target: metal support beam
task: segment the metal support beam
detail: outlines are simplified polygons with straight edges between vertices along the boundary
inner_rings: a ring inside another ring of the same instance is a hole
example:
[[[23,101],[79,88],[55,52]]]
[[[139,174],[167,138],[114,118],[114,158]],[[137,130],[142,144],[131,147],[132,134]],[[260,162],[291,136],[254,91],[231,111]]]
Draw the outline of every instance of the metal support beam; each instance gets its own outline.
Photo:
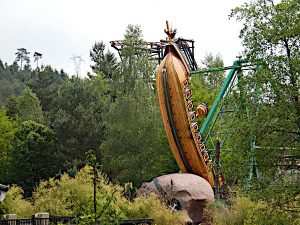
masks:
[[[206,74],[208,73],[215,72],[219,72],[228,70],[233,69],[238,69],[242,67],[238,66],[230,66],[228,67],[212,68],[207,69],[203,70],[192,71],[190,74],[191,76],[196,75]]]
[[[277,150],[295,150],[298,148],[294,147],[279,147],[265,146],[258,146],[254,145],[253,148],[256,149],[270,149],[274,150],[272,149]]]
[[[210,109],[209,113],[200,129],[200,133],[201,133],[203,137],[206,131],[216,112],[218,108],[219,104],[227,90],[229,86],[237,71],[241,69],[241,65],[242,61],[238,60],[236,61],[234,61],[233,65],[220,90],[213,104],[211,109]],[[202,74],[198,71],[192,72],[194,75],[197,74]]]

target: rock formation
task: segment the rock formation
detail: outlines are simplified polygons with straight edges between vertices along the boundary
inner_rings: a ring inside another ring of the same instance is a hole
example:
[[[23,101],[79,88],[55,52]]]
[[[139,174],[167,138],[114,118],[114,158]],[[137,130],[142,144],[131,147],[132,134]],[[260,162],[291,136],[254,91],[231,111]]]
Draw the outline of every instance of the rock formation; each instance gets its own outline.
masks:
[[[209,183],[203,178],[193,174],[183,173],[176,173],[162,176],[155,178],[150,182],[143,183],[141,188],[139,190],[138,194],[147,193],[153,192],[160,196],[162,200],[166,202],[172,209],[177,210],[182,210],[186,212],[187,222],[192,222],[193,224],[197,224],[201,222],[203,213],[203,209],[210,203],[214,201],[214,194],[212,189]]]

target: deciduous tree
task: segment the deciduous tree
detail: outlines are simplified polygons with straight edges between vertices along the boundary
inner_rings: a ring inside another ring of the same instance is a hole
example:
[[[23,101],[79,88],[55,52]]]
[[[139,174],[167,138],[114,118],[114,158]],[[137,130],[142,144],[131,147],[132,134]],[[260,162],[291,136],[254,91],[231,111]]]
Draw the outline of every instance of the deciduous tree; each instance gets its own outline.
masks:
[[[259,197],[267,199],[273,209],[299,214],[299,208],[295,207],[299,202],[299,180],[299,169],[295,160],[299,158],[300,134],[300,105],[299,101],[300,61],[299,49],[300,45],[300,2],[296,0],[283,0],[277,4],[272,0],[256,0],[233,9],[231,16],[244,23],[240,34],[245,50],[245,56],[253,62],[260,58],[257,70],[250,72],[239,80],[239,89],[236,93],[235,98],[237,105],[240,110],[234,121],[232,140],[238,149],[244,150],[243,156],[248,157],[251,153],[251,142],[262,148],[253,152],[256,156],[258,166],[261,176],[255,186],[256,193],[260,193]],[[288,192],[281,193],[283,185]],[[277,192],[283,194],[279,199]]]
[[[32,121],[24,121],[17,127],[13,143],[13,159],[10,173],[11,175],[11,179],[10,181],[21,186],[24,190],[26,196],[31,195],[30,194],[33,189],[41,180],[46,179],[53,176],[57,173],[58,169],[58,150],[57,145],[56,136],[55,132],[50,129],[46,126],[42,124]]]

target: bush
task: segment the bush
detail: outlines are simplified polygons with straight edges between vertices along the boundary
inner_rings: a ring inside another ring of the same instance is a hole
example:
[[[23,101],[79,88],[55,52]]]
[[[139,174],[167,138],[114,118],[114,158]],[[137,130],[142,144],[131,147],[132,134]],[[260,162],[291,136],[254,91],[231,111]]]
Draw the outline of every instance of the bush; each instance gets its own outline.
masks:
[[[20,187],[16,186],[12,186],[7,193],[6,197],[3,202],[0,202],[0,211],[4,214],[16,214],[20,218],[28,217],[33,215],[35,211],[35,209],[32,203],[33,202],[27,201],[29,200],[24,199],[23,195],[24,191]]]
[[[76,222],[79,224],[95,224],[95,218],[93,200],[93,192],[92,167],[86,166],[73,178],[66,174],[62,175],[60,179],[51,178],[47,181],[42,181],[35,190],[31,199],[27,200],[23,198],[23,190],[19,187],[14,186],[8,191],[6,199],[1,203],[0,208],[5,213],[13,213],[18,215],[18,217],[30,217],[38,212],[49,212],[50,215],[73,215],[77,217]],[[184,224],[183,212],[173,212],[154,195],[138,197],[131,202],[124,197],[125,188],[119,185],[110,183],[104,174],[98,173],[97,180],[97,211],[96,216],[98,221],[101,221],[101,224],[118,224],[122,220],[128,218],[132,219],[137,218],[153,218],[156,225],[177,225]]]
[[[184,216],[182,212],[182,211],[173,212],[164,204],[159,200],[155,194],[153,194],[149,196],[141,196],[135,199],[134,200],[133,202],[129,202],[123,210],[123,211],[127,218],[150,218],[154,219],[154,223],[158,225],[179,225],[184,224]]]
[[[39,211],[44,211],[48,212],[52,215],[72,215],[79,216],[92,214],[94,210],[93,205],[93,196],[92,167],[86,166],[73,178],[65,174],[59,179],[52,178],[47,181],[44,181],[40,183],[33,195],[34,202],[36,207]],[[122,195],[123,189],[121,186],[112,184],[107,180],[105,175],[98,173],[97,184],[97,210],[104,210],[103,206],[107,205],[109,200],[109,206],[116,210],[119,215],[120,212],[119,204],[125,204],[126,200]],[[113,200],[110,198],[113,197]]]
[[[220,202],[216,202],[210,205],[209,206],[206,213],[211,215],[212,219],[211,224],[214,225],[275,225],[287,225],[300,224],[299,218],[293,218],[289,212],[280,211],[280,212],[268,207],[268,204],[262,201],[251,201],[250,198],[246,197],[242,195],[238,195],[235,199],[232,200],[232,203],[229,207]]]

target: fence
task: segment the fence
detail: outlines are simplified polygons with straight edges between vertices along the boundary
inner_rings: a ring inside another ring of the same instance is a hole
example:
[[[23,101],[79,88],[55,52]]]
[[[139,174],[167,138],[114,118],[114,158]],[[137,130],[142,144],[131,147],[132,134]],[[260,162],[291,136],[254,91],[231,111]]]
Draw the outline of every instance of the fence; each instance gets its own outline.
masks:
[[[71,220],[74,218],[70,216],[58,217],[60,216],[52,216],[54,217],[44,218],[34,218],[34,217],[30,219],[25,218],[17,219],[8,219],[0,220],[0,225],[57,225],[60,223],[67,225],[71,225]]]
[[[30,219],[8,219],[0,220],[0,225],[56,225],[60,224],[69,225],[73,225],[72,220],[75,217],[69,216],[51,216],[48,218],[34,218],[34,217]],[[153,223],[153,219],[145,218],[147,219],[135,219],[123,220],[120,225],[152,225]]]
[[[152,225],[154,221],[152,220],[154,219],[128,219],[130,220],[125,220],[121,222],[121,225],[139,225],[137,224],[146,225]]]

